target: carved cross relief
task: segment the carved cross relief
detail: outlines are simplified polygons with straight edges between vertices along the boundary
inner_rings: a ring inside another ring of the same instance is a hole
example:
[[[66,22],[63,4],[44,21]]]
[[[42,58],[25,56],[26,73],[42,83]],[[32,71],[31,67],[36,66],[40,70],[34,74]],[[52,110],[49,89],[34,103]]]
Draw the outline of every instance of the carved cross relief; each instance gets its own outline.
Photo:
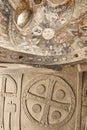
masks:
[[[87,64],[86,66],[87,58],[87,0],[0,0],[0,130],[87,130]],[[85,65],[81,64],[80,63],[85,63]],[[9,63],[6,67],[6,63]],[[49,69],[44,69],[48,67]],[[4,63],[4,65],[1,64]]]
[[[40,72],[40,71],[36,73],[37,69],[34,68],[35,70],[27,68],[30,70],[23,69],[20,69],[21,71],[17,73],[17,71],[13,72],[14,69],[7,72],[3,74],[1,74],[0,79],[0,126],[0,130],[16,130],[14,129],[20,130],[27,129],[31,130],[35,129],[38,130],[42,130],[46,128],[48,130],[52,129],[52,130],[56,129],[63,130],[67,129],[68,130],[86,130],[87,128],[87,110],[86,112],[87,104],[87,99],[86,101],[87,92],[86,94],[87,89],[86,85],[87,81],[87,74],[85,71],[84,74],[82,68],[79,69],[79,73],[75,68],[70,67],[72,68],[69,73],[66,68],[66,74],[64,71],[51,73],[50,71],[49,75],[46,71]],[[15,78],[18,74],[19,79]],[[23,70],[24,74],[22,72]]]
[[[14,100],[17,96],[17,85],[15,81],[11,76],[7,75],[1,75],[0,78],[0,99],[1,103],[0,108],[0,130],[11,130],[13,129],[12,126],[13,119],[15,116],[16,111],[17,107],[17,105],[15,101]]]

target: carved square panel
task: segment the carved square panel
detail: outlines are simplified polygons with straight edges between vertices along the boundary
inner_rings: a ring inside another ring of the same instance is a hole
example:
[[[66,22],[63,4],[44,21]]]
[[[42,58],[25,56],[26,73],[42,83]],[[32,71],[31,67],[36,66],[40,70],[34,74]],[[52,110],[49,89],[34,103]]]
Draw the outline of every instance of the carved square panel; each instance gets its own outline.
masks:
[[[21,69],[4,69],[4,70],[0,75],[0,130],[36,130],[63,130],[67,129],[68,130],[80,130],[80,123],[79,116],[77,113],[81,111],[78,107],[77,101],[79,104],[81,104],[80,99],[81,95],[80,94],[78,98],[77,85],[77,76],[76,69],[71,67],[72,68],[67,68],[64,70],[60,72],[53,71],[45,69],[44,69],[27,68],[29,67]]]

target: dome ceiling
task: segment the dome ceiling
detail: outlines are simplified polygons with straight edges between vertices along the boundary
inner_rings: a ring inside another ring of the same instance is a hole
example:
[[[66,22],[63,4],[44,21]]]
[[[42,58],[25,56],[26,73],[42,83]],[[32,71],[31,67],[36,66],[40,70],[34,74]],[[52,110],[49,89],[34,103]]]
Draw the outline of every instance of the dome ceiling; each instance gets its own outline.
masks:
[[[50,65],[55,64],[64,64],[77,61],[82,60],[86,57],[87,53],[86,49],[87,43],[87,0],[30,0],[32,1],[26,0],[0,0],[0,45],[1,49],[4,48],[4,52],[5,50],[9,53],[7,54],[12,56],[15,52],[16,57],[18,56],[20,61],[20,59],[25,61],[22,62],[30,62],[33,64],[46,64]]]

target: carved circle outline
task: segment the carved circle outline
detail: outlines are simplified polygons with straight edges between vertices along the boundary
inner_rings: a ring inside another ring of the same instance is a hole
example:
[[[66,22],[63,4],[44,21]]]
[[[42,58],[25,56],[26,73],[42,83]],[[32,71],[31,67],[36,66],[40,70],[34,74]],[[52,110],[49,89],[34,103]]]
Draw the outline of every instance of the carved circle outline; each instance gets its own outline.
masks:
[[[27,93],[30,88],[36,83],[42,80],[47,80],[45,79],[49,78],[49,75],[51,78],[54,77],[61,79],[64,83],[68,85],[68,86],[71,90],[72,91],[71,96],[72,97],[71,100],[71,104],[74,104],[72,105],[71,105],[71,109],[69,113],[68,112],[68,116],[66,116],[66,118],[58,124],[50,125],[52,124],[45,124],[47,125],[44,124],[45,127],[54,128],[59,128],[63,126],[64,125],[69,122],[69,121],[72,117],[75,111],[76,103],[76,99],[75,94],[70,84],[64,79],[60,76],[56,75],[52,75],[51,77],[51,75],[47,74],[45,75],[41,75],[36,78],[35,77],[35,81],[34,79],[30,81],[30,82],[26,87],[26,88],[23,93],[22,102],[23,108],[26,115],[28,119],[29,119],[33,122],[34,122],[39,125],[43,126],[43,124],[42,124],[33,117],[29,111],[27,107],[27,101],[25,100],[26,94],[24,93]],[[43,78],[44,77],[46,78]]]

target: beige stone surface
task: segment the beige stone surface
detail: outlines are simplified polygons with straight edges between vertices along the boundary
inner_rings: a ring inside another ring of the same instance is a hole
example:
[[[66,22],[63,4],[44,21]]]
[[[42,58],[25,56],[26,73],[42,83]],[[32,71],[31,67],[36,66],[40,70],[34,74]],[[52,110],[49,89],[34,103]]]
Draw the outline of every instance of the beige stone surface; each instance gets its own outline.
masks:
[[[0,130],[45,130],[43,129],[50,130],[84,130],[84,126],[86,129],[86,94],[86,87],[85,85],[84,86],[82,90],[82,74],[77,72],[78,71],[77,67],[72,67],[68,66],[64,67],[62,71],[55,71],[48,69],[36,68],[28,66],[16,65],[17,64],[12,65],[6,64],[7,65],[1,64],[0,73]],[[85,79],[83,83],[86,84],[86,80]],[[83,113],[84,117],[83,119],[83,117],[81,113]],[[82,102],[82,98],[84,99]],[[84,109],[84,105],[85,103],[85,107]]]
[[[87,130],[87,63],[87,4],[87,0],[24,0],[0,0],[0,130]]]

